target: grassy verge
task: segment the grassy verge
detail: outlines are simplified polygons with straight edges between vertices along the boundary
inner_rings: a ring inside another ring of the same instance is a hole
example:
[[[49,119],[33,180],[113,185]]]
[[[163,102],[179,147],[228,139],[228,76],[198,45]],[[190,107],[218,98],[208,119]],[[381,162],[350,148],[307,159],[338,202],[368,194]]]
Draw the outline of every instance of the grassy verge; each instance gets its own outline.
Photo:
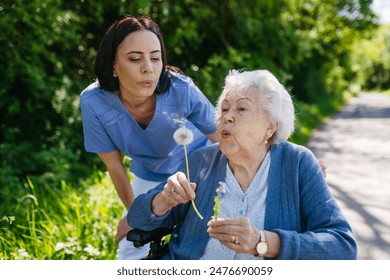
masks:
[[[351,97],[353,95],[347,95],[343,101],[337,101],[330,99],[324,98],[315,104],[309,104],[298,101],[295,102],[296,116],[296,128],[293,135],[290,139],[290,141],[301,145],[305,145],[309,139],[311,135],[312,131],[322,124],[326,122],[329,118],[340,110]]]
[[[114,242],[114,237],[118,221],[123,209],[109,177],[103,173],[97,173],[92,182],[86,182],[83,186],[73,187],[63,182],[60,187],[36,186],[28,179],[25,196],[21,196],[16,207],[9,208],[8,212],[0,218],[0,259],[27,260],[32,259],[39,260],[52,259],[61,260],[116,259],[116,246]]]

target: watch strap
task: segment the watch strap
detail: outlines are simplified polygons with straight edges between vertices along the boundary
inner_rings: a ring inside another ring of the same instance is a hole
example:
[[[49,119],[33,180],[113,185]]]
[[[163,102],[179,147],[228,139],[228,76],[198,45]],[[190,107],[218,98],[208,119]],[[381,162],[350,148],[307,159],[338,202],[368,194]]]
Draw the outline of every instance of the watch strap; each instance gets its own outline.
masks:
[[[260,230],[260,242],[266,242],[265,236],[265,232],[262,230]]]

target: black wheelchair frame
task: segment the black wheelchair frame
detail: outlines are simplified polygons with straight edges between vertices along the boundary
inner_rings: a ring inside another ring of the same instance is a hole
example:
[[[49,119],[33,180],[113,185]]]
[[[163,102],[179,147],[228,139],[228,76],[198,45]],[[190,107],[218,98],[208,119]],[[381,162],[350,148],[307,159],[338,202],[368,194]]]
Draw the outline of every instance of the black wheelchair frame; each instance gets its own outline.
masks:
[[[144,260],[158,260],[162,258],[166,254],[169,252],[169,243],[165,242],[163,238],[168,235],[172,232],[172,228],[159,228],[152,231],[145,231],[137,229],[133,229],[127,233],[127,240],[133,242],[134,247],[138,248],[143,246],[146,244],[150,243],[150,248],[147,256],[141,259]]]

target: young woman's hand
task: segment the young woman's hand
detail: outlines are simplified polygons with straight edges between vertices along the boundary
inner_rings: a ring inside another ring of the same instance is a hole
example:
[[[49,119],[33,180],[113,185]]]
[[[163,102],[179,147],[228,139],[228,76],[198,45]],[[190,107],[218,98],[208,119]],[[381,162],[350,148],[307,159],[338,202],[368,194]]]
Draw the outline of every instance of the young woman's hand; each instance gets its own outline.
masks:
[[[120,240],[121,240],[126,237],[128,232],[133,229],[128,225],[127,218],[125,217],[123,218],[122,218],[118,224],[117,231],[115,238],[115,242],[118,246]]]

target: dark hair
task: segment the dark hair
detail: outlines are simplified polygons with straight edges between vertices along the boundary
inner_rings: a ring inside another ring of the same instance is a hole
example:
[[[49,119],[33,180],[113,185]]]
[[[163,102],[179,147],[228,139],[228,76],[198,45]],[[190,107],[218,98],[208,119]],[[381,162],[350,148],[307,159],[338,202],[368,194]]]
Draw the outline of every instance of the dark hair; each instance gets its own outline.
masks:
[[[170,85],[170,81],[166,82],[165,79],[170,76],[165,73],[167,68],[175,70],[178,68],[172,67],[167,67],[166,52],[163,39],[158,26],[155,22],[148,17],[139,17],[139,18],[129,15],[125,15],[123,18],[117,21],[110,26],[102,40],[95,59],[94,66],[94,72],[101,88],[110,91],[115,91],[119,90],[119,83],[118,78],[113,76],[113,66],[118,45],[131,33],[140,30],[147,30],[153,32],[157,37],[160,42],[162,63],[163,63],[163,70],[160,79],[160,83],[163,78],[164,89],[157,89],[158,93],[166,88],[165,87]]]

